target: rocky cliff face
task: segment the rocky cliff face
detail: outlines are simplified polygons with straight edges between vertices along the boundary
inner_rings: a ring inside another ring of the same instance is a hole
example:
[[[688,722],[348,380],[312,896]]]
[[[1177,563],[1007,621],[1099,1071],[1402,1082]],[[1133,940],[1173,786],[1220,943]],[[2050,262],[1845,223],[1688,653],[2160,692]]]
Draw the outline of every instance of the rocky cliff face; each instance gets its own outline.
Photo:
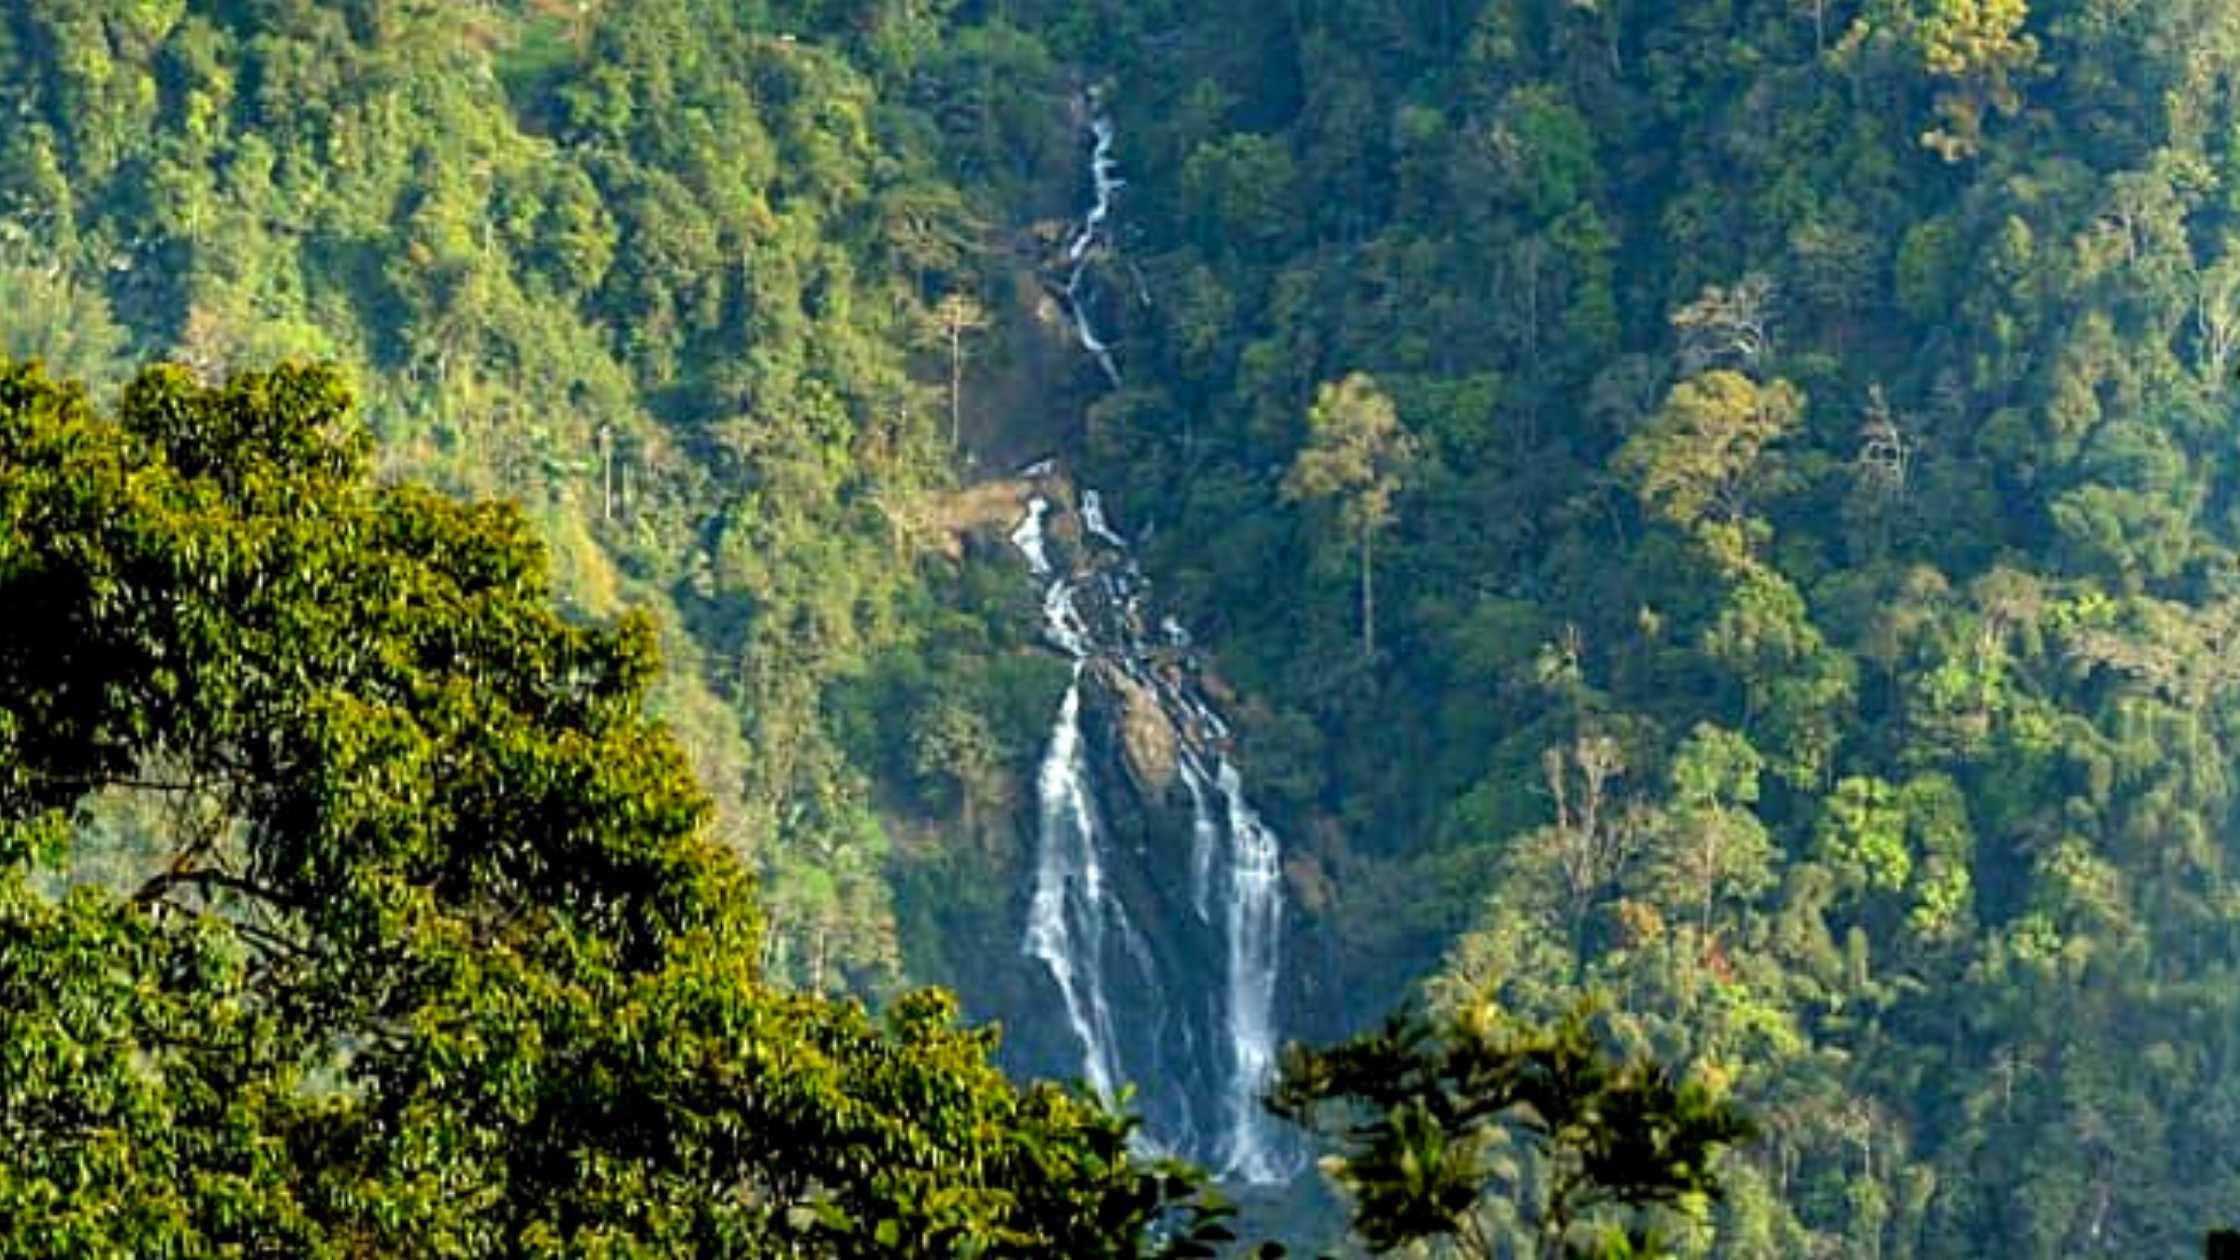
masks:
[[[1178,767],[1179,735],[1147,688],[1110,666],[1085,671],[1082,722],[1091,780],[1104,813],[1108,878],[1120,903],[1129,907],[1156,980],[1141,987],[1135,1010],[1116,1020],[1123,1065],[1141,1065],[1132,1073],[1150,1132],[1162,1143],[1206,1158],[1218,1125],[1218,1100],[1229,1057],[1221,1038],[1226,945],[1218,916],[1201,906],[1194,880],[1197,816]]]
[[[1230,754],[1230,728],[1210,697],[1198,652],[1173,619],[1155,616],[1149,583],[1092,490],[1075,495],[1054,468],[1031,473],[1036,489],[1009,538],[1040,601],[1046,645],[1071,665],[1071,678],[1034,770],[1032,807],[1021,812],[1032,852],[1018,898],[1024,983],[1003,968],[965,980],[966,997],[988,992],[1010,1031],[1008,1066],[1030,1075],[1078,1078],[1111,1098],[1132,1089],[1150,1144],[1190,1156],[1244,1182],[1267,1182],[1289,1175],[1290,1163],[1258,1104],[1276,1044],[1284,894],[1279,841],[1254,811]]]

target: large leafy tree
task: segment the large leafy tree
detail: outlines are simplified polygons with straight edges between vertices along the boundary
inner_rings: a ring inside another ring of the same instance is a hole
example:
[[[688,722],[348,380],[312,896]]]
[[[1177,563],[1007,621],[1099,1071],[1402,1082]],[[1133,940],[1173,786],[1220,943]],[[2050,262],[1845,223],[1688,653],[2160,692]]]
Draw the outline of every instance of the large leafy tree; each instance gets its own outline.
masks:
[[[1675,385],[1663,410],[1619,452],[1619,469],[1637,477],[1642,498],[1666,518],[1688,529],[1708,522],[1730,525],[1743,520],[1751,510],[1751,492],[1764,473],[1760,465],[1765,449],[1795,424],[1803,402],[1794,388],[1781,380],[1765,386],[1740,373],[1722,368]]]
[[[1136,1254],[1150,1224],[1195,1201],[1191,1176],[1131,1158],[1128,1122],[1061,1089],[1014,1089],[989,1065],[990,1033],[961,1029],[945,996],[913,994],[876,1020],[857,1004],[781,992],[758,974],[763,938],[740,862],[703,835],[707,804],[643,700],[657,663],[642,619],[600,629],[563,620],[548,603],[543,555],[517,510],[371,482],[343,389],[329,372],[288,368],[207,389],[176,368],[142,374],[109,418],[32,366],[0,374],[0,787],[0,1255]]]

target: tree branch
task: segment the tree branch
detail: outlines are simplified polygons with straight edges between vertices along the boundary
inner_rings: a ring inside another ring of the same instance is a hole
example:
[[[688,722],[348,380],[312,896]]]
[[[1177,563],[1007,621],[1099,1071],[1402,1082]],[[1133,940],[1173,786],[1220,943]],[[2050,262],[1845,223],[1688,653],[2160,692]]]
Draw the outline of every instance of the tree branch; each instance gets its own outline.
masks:
[[[178,782],[112,775],[63,775],[32,769],[27,774],[39,782],[89,790],[113,787],[181,794],[203,791],[210,787],[215,780],[194,780]]]
[[[214,887],[232,891],[266,903],[297,909],[304,908],[297,900],[243,878],[212,868],[193,870],[171,870],[149,879],[133,896],[134,903],[146,904],[161,900],[175,887],[194,886],[208,899],[210,889]]]

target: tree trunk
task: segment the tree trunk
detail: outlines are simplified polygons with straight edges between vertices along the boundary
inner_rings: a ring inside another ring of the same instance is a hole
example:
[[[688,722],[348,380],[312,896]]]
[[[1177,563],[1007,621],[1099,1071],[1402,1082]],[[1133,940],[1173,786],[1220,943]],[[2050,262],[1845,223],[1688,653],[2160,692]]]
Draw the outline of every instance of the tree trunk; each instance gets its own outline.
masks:
[[[822,994],[826,961],[828,949],[829,927],[821,921],[815,931],[814,946],[811,957],[811,972],[809,980],[809,992]]]
[[[952,450],[961,445],[961,319],[953,315],[950,326],[951,353],[950,396]]]
[[[1365,524],[1362,531],[1361,546],[1361,611],[1364,661],[1373,660],[1375,655],[1373,578],[1372,573],[1372,553],[1373,533],[1370,527]]]
[[[602,489],[603,519],[611,523],[614,513],[613,443],[611,427],[603,425],[599,431],[602,465]]]
[[[1699,931],[1701,938],[1699,948],[1707,948],[1710,937],[1709,929],[1714,905],[1720,845],[1723,838],[1723,810],[1714,802],[1712,810],[1713,822],[1704,832],[1701,862],[1702,880]]]

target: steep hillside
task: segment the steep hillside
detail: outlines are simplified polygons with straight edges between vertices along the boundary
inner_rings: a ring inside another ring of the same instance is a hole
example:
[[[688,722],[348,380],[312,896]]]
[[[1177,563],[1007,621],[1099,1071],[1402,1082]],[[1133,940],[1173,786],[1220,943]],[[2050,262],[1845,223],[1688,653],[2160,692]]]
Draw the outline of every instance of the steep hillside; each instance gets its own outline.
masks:
[[[1086,473],[1158,526],[1149,564],[1249,697],[1243,741],[1291,849],[1295,891],[1333,889],[1311,937],[1333,1026],[1364,1020],[1438,957],[1435,998],[1552,1012],[1589,989],[1613,996],[1608,1033],[1735,1091],[1772,1120],[1719,1222],[1718,1246],[1741,1254],[2177,1254],[2199,1223],[2240,1212],[2232,1160],[2234,727],[2235,249],[2240,21],[2230,5],[2117,0],[1607,3],[1344,1],[1192,13],[1182,6],[1020,4],[1055,47],[1111,68],[1140,267],[1154,298],[1123,329],[1128,383],[1090,413]]]
[[[827,690],[838,681],[937,662],[942,685],[912,692],[909,713],[953,709],[1000,728],[1007,704],[1000,640],[1032,632],[1023,608],[948,613],[957,566],[919,532],[953,477],[941,354],[943,301],[976,288],[1008,185],[987,175],[968,193],[951,175],[953,150],[1027,188],[1061,100],[1045,60],[1015,39],[958,35],[910,7],[844,16],[815,4],[217,3],[12,4],[0,18],[0,105],[9,117],[0,169],[0,348],[100,384],[143,357],[171,357],[211,376],[293,355],[340,362],[363,397],[388,468],[472,492],[518,495],[542,526],[563,598],[593,618],[636,604],[657,611],[671,668],[661,701],[717,790],[728,834],[764,866],[776,965],[805,984],[887,986],[901,975],[872,767],[839,748]],[[907,807],[945,818],[944,784],[900,774]]]

